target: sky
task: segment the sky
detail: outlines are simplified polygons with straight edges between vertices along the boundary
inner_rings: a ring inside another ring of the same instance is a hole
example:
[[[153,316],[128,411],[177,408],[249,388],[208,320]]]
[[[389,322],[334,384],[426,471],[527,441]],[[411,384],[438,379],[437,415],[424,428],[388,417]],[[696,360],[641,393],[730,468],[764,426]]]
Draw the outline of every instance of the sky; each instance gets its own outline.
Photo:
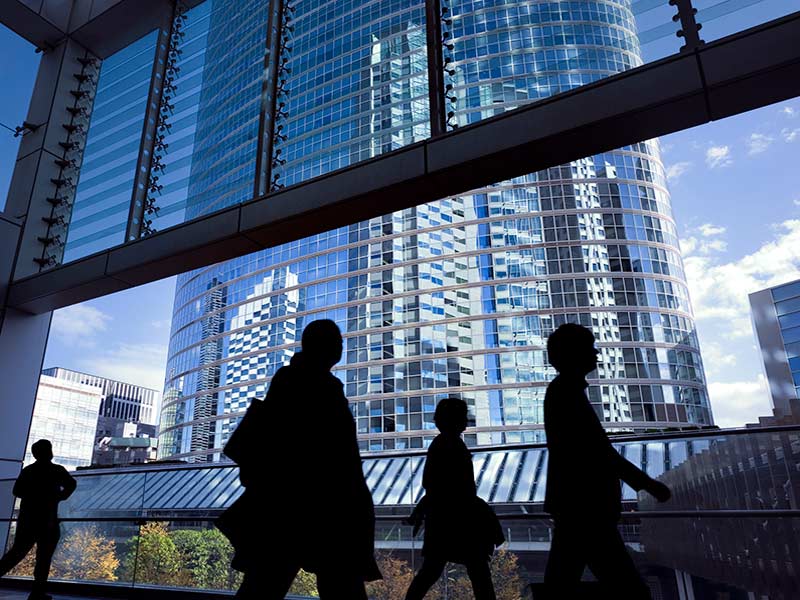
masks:
[[[747,294],[800,277],[800,100],[796,99],[667,136],[662,138],[663,161],[668,172],[674,215],[677,222],[715,422],[722,427],[743,425],[771,412],[760,359],[751,326]],[[44,366],[61,366],[162,389],[174,289],[173,278],[56,311]],[[23,119],[38,59],[32,47],[0,26],[0,54],[16,58],[0,62],[0,77],[7,83],[0,97],[0,122],[13,126]],[[746,11],[705,24],[704,37],[710,40],[761,20],[797,9],[799,0],[767,0],[757,3],[760,17]],[[0,131],[0,193],[4,199],[18,141]],[[656,58],[674,51],[674,40],[662,38],[644,47],[648,58]],[[701,10],[714,2],[696,2]]]

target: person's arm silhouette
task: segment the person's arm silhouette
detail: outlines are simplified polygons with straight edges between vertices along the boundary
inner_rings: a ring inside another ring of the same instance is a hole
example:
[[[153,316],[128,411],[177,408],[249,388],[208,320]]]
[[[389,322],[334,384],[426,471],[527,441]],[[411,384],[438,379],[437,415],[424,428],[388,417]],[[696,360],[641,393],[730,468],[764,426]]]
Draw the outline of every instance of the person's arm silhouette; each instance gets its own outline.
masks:
[[[20,474],[15,483],[12,490],[13,495],[21,499],[23,499],[29,495],[31,490],[28,476],[29,472],[23,469]]]
[[[77,486],[77,482],[63,466],[59,466],[59,484],[60,490],[59,501],[63,501],[69,498],[75,490]]]
[[[664,502],[670,499],[671,493],[669,487],[656,479],[652,478],[639,468],[623,457],[609,444],[610,451],[612,455],[612,460],[615,466],[618,477],[636,491],[644,490],[653,496],[660,502]]]

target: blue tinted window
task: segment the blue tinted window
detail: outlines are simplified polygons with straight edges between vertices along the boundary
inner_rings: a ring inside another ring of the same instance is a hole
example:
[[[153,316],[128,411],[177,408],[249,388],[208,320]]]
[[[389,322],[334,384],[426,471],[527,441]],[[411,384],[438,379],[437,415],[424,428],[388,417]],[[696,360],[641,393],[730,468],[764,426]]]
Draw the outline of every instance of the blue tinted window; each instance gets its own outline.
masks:
[[[78,185],[72,210],[63,261],[68,262],[124,242],[139,153],[148,94],[158,34],[157,29],[104,61],[101,67]]]
[[[794,383],[796,386],[800,386],[800,372],[796,372],[792,374],[794,382]]]
[[[773,298],[776,302],[790,298],[800,296],[800,280],[775,288],[772,291]]]
[[[785,344],[796,342],[800,342],[800,327],[793,327],[795,328],[787,329],[782,331],[782,336]]]
[[[791,343],[786,345],[786,349],[787,355],[789,359],[800,357],[800,341],[795,343]]]
[[[789,359],[789,364],[791,371],[800,371],[800,357],[795,357],[797,358],[793,358]]]
[[[798,298],[794,298],[776,303],[776,311],[779,316],[798,311],[800,311],[800,297],[796,297]]]
[[[793,327],[800,326],[800,311],[779,317],[779,325],[781,329],[785,329]]]

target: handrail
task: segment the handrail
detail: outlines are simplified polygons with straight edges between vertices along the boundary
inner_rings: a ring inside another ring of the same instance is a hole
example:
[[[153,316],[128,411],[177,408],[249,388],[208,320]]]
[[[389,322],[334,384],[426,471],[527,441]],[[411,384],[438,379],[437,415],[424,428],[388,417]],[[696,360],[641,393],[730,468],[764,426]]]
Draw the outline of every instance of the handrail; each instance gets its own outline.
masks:
[[[608,435],[612,444],[644,442],[664,440],[733,437],[743,435],[795,432],[800,433],[800,424],[787,425],[765,426],[718,429],[704,429],[648,433],[614,434]],[[103,468],[82,468],[72,473],[75,477],[94,476],[105,474],[127,474],[202,469],[235,468],[235,464],[231,462],[218,462],[214,463],[148,463],[134,466]],[[546,442],[532,442],[534,443],[504,444],[473,446],[469,448],[471,453],[507,451],[519,451],[535,449],[546,449]],[[362,452],[361,457],[365,460],[412,457],[426,455],[427,449],[422,449],[370,452]],[[0,482],[13,481],[16,478],[2,478]]]
[[[748,427],[719,429],[703,429],[649,433],[613,434],[608,436],[612,444],[629,443],[690,438],[718,437],[789,432],[795,431],[800,433],[800,424],[789,425]],[[107,469],[102,468],[96,469],[87,468],[76,471],[75,475],[89,474],[146,472],[156,470],[165,471],[182,469],[213,468],[228,468],[236,466],[233,462],[219,462],[217,463],[202,463],[170,464],[165,469],[158,469],[160,463],[151,463],[139,466]],[[517,444],[502,444],[473,446],[469,448],[471,453],[506,451],[515,451],[547,448],[546,442],[529,442]],[[361,452],[362,459],[390,458],[402,458],[426,455],[427,448],[391,451]]]
[[[620,516],[621,520],[709,518],[800,518],[800,509],[721,509],[695,510],[663,510],[623,511]],[[216,515],[202,515],[193,517],[183,516],[89,517],[74,517],[60,518],[58,522],[71,523],[112,522],[132,523],[141,525],[150,522],[177,522],[181,523],[216,520]],[[554,516],[545,512],[529,512],[525,513],[496,513],[497,518],[502,521],[527,521],[552,520]],[[389,522],[402,521],[411,515],[409,514],[375,515],[375,520],[379,522]],[[0,523],[7,523],[16,522],[19,518],[0,518]]]

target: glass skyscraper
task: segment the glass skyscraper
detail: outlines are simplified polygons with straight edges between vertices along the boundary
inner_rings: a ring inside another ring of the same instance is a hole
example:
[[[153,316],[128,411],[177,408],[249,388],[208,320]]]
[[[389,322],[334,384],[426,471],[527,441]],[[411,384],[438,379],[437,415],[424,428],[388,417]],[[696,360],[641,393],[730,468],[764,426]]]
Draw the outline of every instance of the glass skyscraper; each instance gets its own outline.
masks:
[[[334,372],[344,382],[364,450],[422,447],[434,435],[433,412],[438,399],[456,395],[469,403],[472,421],[465,437],[469,444],[510,443],[542,439],[544,389],[554,374],[545,357],[545,337],[562,322],[579,322],[593,329],[603,356],[587,393],[601,419],[611,428],[634,429],[713,423],[658,142],[652,140],[300,240],[182,275],[177,283],[160,434],[159,456],[199,461],[214,460],[252,398],[263,396],[275,371],[289,360],[308,321],[333,318],[345,334],[345,356]],[[290,185],[430,136],[424,2],[417,0],[300,0],[287,4],[285,26],[292,39],[279,50],[280,86],[273,166],[281,184]],[[498,0],[452,0],[445,3],[445,63],[450,125],[464,125],[642,64],[630,1],[553,2]],[[208,213],[253,195],[259,107],[265,82],[265,44],[269,6],[268,0],[210,0],[189,12],[175,82],[176,94],[163,175],[162,220]],[[275,423],[276,427],[294,427],[302,444],[303,423]]]

